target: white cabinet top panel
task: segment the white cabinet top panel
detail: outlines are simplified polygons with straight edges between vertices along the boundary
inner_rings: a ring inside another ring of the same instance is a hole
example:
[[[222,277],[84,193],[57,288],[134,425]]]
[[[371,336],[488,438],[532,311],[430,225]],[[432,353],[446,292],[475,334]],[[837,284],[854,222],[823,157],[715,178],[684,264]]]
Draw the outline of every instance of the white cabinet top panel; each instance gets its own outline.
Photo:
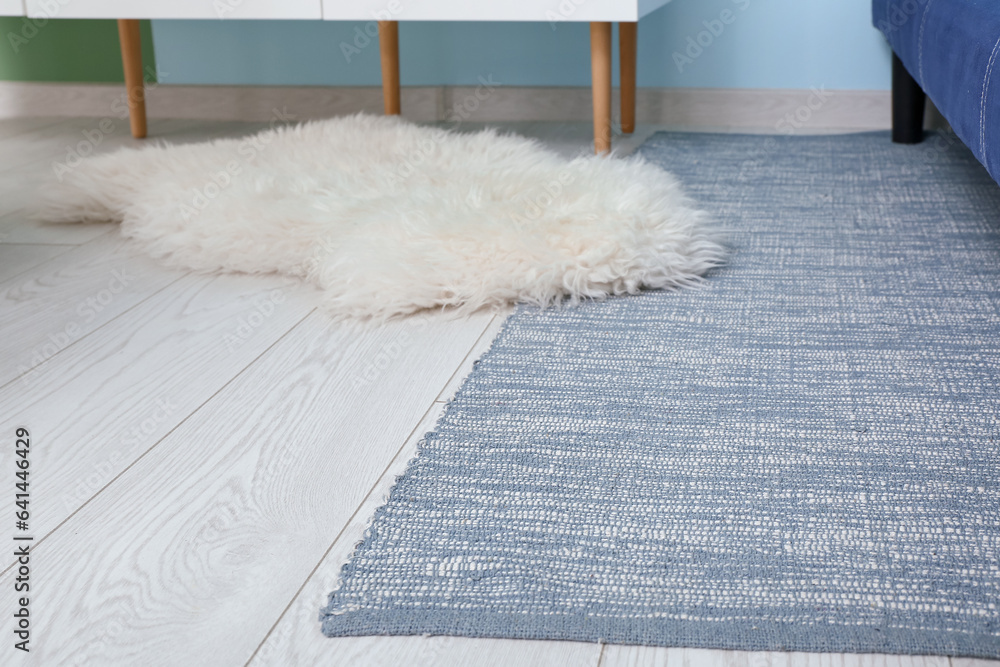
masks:
[[[236,19],[287,19],[370,20],[518,21],[535,21],[544,22],[635,21],[671,0],[22,0],[0,0],[0,15],[23,15],[26,8],[28,16],[54,18]]]
[[[634,21],[671,0],[323,0],[323,17],[328,20],[400,20],[485,21],[532,21],[547,22]]]
[[[52,18],[85,18],[194,19],[320,19],[322,15],[321,0],[26,0],[28,15]],[[0,0],[1,4],[11,0]]]
[[[25,12],[22,0],[0,0],[0,16],[23,16]]]

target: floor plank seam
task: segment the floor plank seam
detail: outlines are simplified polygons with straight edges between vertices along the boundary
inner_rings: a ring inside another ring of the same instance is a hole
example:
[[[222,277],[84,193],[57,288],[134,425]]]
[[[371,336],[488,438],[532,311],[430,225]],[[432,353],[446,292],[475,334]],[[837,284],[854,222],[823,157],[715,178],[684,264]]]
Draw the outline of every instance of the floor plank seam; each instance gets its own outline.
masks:
[[[405,438],[397,451],[373,483],[371,487],[348,518],[314,567],[305,578],[302,583],[260,643],[245,663],[245,667],[248,667],[260,650],[294,604],[311,579],[326,559],[329,554],[359,513],[403,451],[423,421],[434,408],[437,401],[432,401],[410,432]]]
[[[245,366],[236,373],[213,393],[138,456],[59,523],[34,543],[32,547],[33,551],[113,484],[149,454],[163,441],[201,410],[221,392],[249,369],[307,319],[317,309],[313,308]],[[18,563],[15,561],[0,571],[0,578],[9,571]]]
[[[26,373],[34,373],[57,357],[78,344],[104,329],[147,301],[173,285],[190,274],[184,273],[156,290],[151,292],[143,298],[91,331],[81,335],[56,351],[36,365],[26,369],[25,373],[20,374],[0,385],[0,391],[21,380]]]
[[[0,237],[0,244],[8,247],[13,246],[29,246],[48,245],[50,246],[65,245],[65,249],[61,252],[38,263],[24,268],[20,271],[4,279],[0,285],[10,280],[14,280],[28,272],[33,270],[49,261],[62,257],[65,253],[69,252],[78,246],[70,244],[51,244],[3,243]]]
[[[7,246],[20,245],[64,245],[68,246],[66,252],[68,252],[82,248],[89,244],[103,239],[110,234],[114,233],[116,230],[110,229],[105,232],[83,243],[76,244],[70,243],[43,243],[39,242],[23,243],[7,243],[2,240],[4,233],[0,230],[0,243]],[[35,270],[47,263],[52,262],[64,256],[66,253],[59,254],[20,273],[0,281],[0,290],[4,290],[9,288],[8,283],[12,282],[25,272]]]
[[[435,402],[449,403],[451,397],[442,398],[442,394],[446,391],[470,357],[478,348],[483,338],[490,330],[496,320],[501,314],[497,312],[486,325],[484,329],[460,362],[453,373],[449,377],[441,391],[436,395]]]
[[[486,324],[483,330],[457,365],[455,370],[446,380],[440,390],[403,440],[397,451],[391,458],[383,470],[374,481],[371,487],[360,501],[354,511],[346,521],[300,586],[269,630],[245,663],[245,667],[249,666],[299,597],[311,579],[319,569],[334,547],[354,521],[361,510],[402,454],[407,445],[415,435],[417,430],[427,417],[434,409],[436,405],[442,402],[439,398],[461,369],[471,354],[475,351],[495,320],[498,315],[494,315]]]

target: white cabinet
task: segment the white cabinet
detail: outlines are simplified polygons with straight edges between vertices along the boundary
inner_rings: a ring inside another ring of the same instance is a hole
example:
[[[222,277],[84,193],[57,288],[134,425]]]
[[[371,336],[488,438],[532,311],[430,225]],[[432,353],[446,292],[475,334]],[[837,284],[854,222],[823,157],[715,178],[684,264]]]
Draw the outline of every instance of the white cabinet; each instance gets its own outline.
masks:
[[[543,22],[566,21],[580,22],[603,21],[636,21],[642,16],[667,3],[668,0],[407,0],[323,0],[323,17],[327,20],[387,20],[490,21],[538,21]]]
[[[22,0],[0,0],[0,16],[23,16],[25,12]]]
[[[595,148],[599,153],[610,150],[611,114],[612,22],[619,22],[621,53],[621,128],[626,133],[634,129],[635,100],[636,23],[642,17],[671,0],[23,0],[28,17],[118,19],[132,131],[135,137],[146,136],[146,114],[143,94],[142,59],[139,19],[277,19],[379,21],[379,37],[386,114],[398,114],[400,97],[398,21],[441,21],[590,22],[590,32]],[[21,0],[0,0],[0,14],[23,15]]]
[[[669,2],[669,0],[0,0],[0,15],[23,15],[52,18],[221,19],[287,19],[370,20],[510,21],[568,21],[579,22],[602,21],[637,21],[640,17]]]
[[[322,19],[321,0],[25,0],[28,15],[52,18],[91,18],[182,19]],[[1,4],[11,0],[0,0]]]

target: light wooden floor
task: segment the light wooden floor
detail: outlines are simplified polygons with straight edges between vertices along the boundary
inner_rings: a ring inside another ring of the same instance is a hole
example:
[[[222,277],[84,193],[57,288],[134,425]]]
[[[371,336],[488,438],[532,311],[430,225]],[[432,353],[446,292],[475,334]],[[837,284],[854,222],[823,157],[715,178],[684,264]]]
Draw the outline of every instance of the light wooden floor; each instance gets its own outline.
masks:
[[[32,650],[27,656],[13,649],[14,557],[8,548],[0,583],[4,602],[0,664],[75,665],[575,665],[778,666],[865,665],[969,667],[1000,663],[942,658],[733,652],[612,646],[571,642],[485,640],[445,637],[327,639],[319,633],[317,614],[366,522],[478,356],[490,343],[505,314],[484,313],[461,320],[428,315],[377,327],[331,323],[317,308],[317,291],[273,277],[203,276],[165,269],[127,247],[111,225],[41,226],[25,214],[40,184],[96,126],[95,119],[25,119],[0,121],[0,422],[0,466],[13,505],[14,427],[28,426],[33,438],[31,465],[31,588]],[[150,136],[180,141],[251,132],[260,125],[187,121],[152,121]],[[512,127],[569,154],[589,150],[590,128],[585,124],[519,124]],[[96,147],[97,152],[136,144],[122,123]],[[633,137],[616,141],[618,150],[628,153],[656,128],[644,127]]]

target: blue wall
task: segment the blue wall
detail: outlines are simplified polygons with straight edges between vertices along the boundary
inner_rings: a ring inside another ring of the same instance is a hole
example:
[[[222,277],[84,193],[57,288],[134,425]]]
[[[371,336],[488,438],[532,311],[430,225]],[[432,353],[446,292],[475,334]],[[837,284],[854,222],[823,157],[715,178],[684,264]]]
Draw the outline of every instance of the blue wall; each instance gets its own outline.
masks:
[[[890,55],[883,38],[870,24],[870,0],[674,0],[639,22],[639,85],[651,87],[804,88],[824,86],[828,89],[889,89]],[[229,21],[159,21],[152,22],[160,82],[180,84],[377,85],[380,73],[377,41],[364,35],[365,28],[374,31],[374,24],[337,22]],[[502,85],[585,86],[590,82],[588,25],[575,23],[464,23],[408,22],[400,25],[402,84],[407,85],[474,84],[479,76],[491,74]]]

